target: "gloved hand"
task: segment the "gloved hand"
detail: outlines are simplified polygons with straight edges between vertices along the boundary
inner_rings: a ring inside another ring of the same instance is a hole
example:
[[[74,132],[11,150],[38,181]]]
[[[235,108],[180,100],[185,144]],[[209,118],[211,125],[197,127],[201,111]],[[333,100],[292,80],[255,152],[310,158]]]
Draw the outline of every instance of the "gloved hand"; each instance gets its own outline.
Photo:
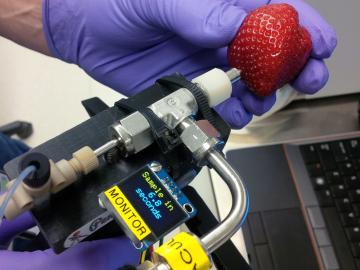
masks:
[[[80,243],[60,255],[56,255],[50,250],[31,252],[26,252],[0,251],[0,261],[1,269],[12,270],[46,270],[50,269],[55,270],[89,270],[93,269],[100,270],[114,270],[127,264],[132,265],[138,265],[139,254],[125,236],[117,238]],[[34,221],[29,213],[25,213],[11,222],[4,221],[0,229],[0,245],[4,244],[17,234],[35,225]]]
[[[53,55],[65,61],[79,65],[92,77],[110,87],[127,95],[132,95],[144,89],[161,76],[179,72],[188,78],[192,78],[214,67],[228,69],[226,45],[232,40],[248,11],[258,6],[268,3],[263,0],[98,0],[44,0],[43,26],[48,45]],[[312,93],[323,87],[328,78],[327,70],[321,59],[330,56],[336,45],[336,36],[334,30],[322,19],[320,15],[301,0],[288,0],[300,13],[301,21],[310,31],[314,44],[313,57],[293,85],[300,91]],[[270,109],[275,101],[275,95],[264,98],[255,97],[240,83],[234,87],[233,96],[216,109],[233,128],[241,128],[251,120],[253,114],[260,115]]]

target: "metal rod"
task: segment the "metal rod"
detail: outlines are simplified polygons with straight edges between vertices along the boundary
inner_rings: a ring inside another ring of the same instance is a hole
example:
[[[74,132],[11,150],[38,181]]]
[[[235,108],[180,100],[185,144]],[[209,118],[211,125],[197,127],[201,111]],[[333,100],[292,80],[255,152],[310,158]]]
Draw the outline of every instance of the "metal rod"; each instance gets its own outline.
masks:
[[[96,155],[97,157],[98,155],[98,157],[106,153],[110,150],[114,148],[119,145],[119,140],[115,139],[114,139],[110,141],[98,148],[94,151]]]
[[[222,178],[229,187],[232,197],[232,207],[230,212],[228,215],[217,227],[201,238],[202,242],[207,249],[209,253],[213,252],[231,238],[239,229],[247,214],[248,208],[248,198],[246,189],[240,177],[223,156],[215,150],[211,150],[209,153],[207,158],[209,163]]]
[[[231,68],[233,69],[228,70],[226,73],[230,80],[232,84],[233,84],[238,81],[240,80],[241,76],[241,71],[235,68]]]

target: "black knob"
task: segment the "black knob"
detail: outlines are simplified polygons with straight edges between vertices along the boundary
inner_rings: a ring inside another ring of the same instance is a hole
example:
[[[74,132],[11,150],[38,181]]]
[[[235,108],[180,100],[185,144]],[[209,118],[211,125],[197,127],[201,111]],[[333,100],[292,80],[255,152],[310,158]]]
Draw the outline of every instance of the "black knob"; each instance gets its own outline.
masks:
[[[44,154],[35,152],[31,152],[22,157],[22,158],[19,163],[19,173],[31,165],[36,167],[36,170],[27,177],[24,179],[24,183],[30,187],[34,188],[38,188],[46,184],[49,179],[50,175],[50,164],[49,160]]]

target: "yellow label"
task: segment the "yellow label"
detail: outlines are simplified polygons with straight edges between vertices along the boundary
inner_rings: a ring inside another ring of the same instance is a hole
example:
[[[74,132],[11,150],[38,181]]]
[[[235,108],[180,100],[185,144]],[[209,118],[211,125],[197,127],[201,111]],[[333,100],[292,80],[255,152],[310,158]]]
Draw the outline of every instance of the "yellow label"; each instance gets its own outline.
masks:
[[[159,256],[165,260],[171,268],[173,270],[209,270],[211,266],[211,262],[209,257],[199,242],[197,238],[185,232],[182,232],[154,251],[158,257]]]
[[[116,210],[128,227],[138,240],[142,240],[151,233],[150,229],[127,198],[126,197],[119,188],[118,186],[114,186],[106,191],[105,192],[106,196],[112,205]]]

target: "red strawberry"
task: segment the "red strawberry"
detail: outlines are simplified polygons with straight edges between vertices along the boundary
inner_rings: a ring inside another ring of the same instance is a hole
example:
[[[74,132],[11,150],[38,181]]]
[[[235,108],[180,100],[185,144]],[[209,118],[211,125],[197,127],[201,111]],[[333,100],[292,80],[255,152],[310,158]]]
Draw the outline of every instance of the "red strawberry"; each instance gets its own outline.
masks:
[[[251,12],[245,19],[236,36],[230,45],[228,52],[229,65],[240,70],[242,79],[253,92],[260,96],[267,96],[294,79],[302,69],[307,61],[312,47],[312,43],[308,31],[300,25],[297,11],[291,5],[285,4],[274,4],[261,7]]]

